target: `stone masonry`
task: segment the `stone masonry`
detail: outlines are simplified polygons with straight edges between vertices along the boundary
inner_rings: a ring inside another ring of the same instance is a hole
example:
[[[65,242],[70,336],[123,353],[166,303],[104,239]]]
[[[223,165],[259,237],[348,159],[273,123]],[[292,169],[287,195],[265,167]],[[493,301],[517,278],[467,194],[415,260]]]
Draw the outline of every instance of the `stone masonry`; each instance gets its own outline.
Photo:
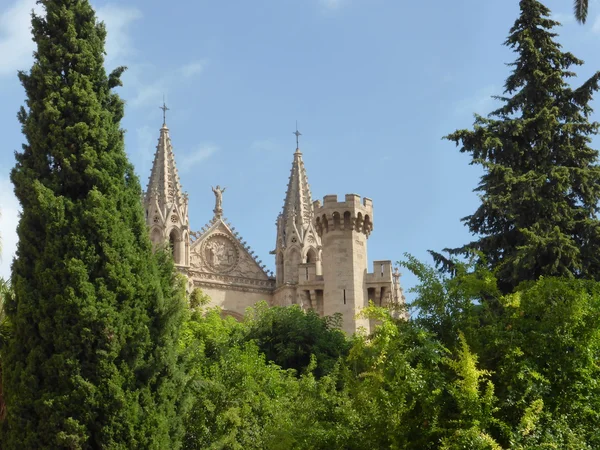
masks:
[[[216,199],[213,218],[198,232],[190,231],[188,215],[188,196],[181,188],[168,127],[164,122],[160,134],[147,189],[142,198],[151,240],[155,245],[170,244],[177,269],[187,277],[189,290],[200,287],[211,299],[211,305],[221,307],[224,314],[241,319],[247,308],[262,300],[273,306],[299,305],[305,309],[312,308],[322,315],[342,314],[344,331],[351,334],[362,328],[368,333],[374,324],[357,316],[370,300],[379,306],[405,303],[397,268],[393,273],[391,261],[374,261],[372,273],[368,273],[367,241],[373,229],[373,201],[355,194],[346,194],[344,201],[338,201],[337,195],[326,195],[322,202],[312,200],[305,167],[299,147],[295,150],[283,208],[276,221],[276,248],[270,253],[275,256],[276,274],[270,273],[231,224],[223,216],[222,199],[225,188],[212,187]]]

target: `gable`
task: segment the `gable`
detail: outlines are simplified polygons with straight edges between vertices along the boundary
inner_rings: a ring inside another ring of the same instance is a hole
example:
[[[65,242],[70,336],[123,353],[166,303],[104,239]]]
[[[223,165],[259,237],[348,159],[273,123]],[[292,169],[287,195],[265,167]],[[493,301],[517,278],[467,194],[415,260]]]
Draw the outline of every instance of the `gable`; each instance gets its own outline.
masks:
[[[194,270],[217,275],[224,275],[234,277],[239,277],[251,280],[269,280],[269,276],[233,233],[227,224],[218,219],[212,226],[193,243],[190,249],[190,267]]]

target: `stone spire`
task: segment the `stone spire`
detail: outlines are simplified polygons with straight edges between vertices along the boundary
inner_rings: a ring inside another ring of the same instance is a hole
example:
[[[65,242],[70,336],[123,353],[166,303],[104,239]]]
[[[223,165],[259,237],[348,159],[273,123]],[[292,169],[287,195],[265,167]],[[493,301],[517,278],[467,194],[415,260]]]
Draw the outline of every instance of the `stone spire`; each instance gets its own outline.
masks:
[[[276,255],[277,276],[277,285],[298,283],[298,275],[299,265],[308,262],[317,264],[317,274],[320,274],[320,239],[314,228],[313,219],[313,205],[306,171],[298,143],[298,138],[301,134],[296,130],[295,134],[297,143],[282,211],[277,218],[277,236],[276,249],[271,253]]]
[[[307,228],[312,222],[313,216],[312,201],[311,194],[305,167],[302,158],[302,154],[297,146],[294,156],[283,209],[281,214],[283,229],[287,239],[294,230],[299,234],[299,237],[302,241]]]
[[[183,205],[184,201],[184,196],[182,190],[176,165],[168,127],[164,122],[160,130],[160,134],[154,158],[153,165],[146,193],[146,202],[152,195],[156,195],[161,210],[165,210],[165,207],[172,204]]]
[[[182,190],[174,156],[173,149],[165,116],[168,109],[163,104],[163,124],[161,128],[147,189],[143,197],[147,223],[151,230],[151,239],[155,245],[164,242],[169,242],[173,249],[175,264],[180,265],[189,265],[189,231],[188,208],[188,196]]]

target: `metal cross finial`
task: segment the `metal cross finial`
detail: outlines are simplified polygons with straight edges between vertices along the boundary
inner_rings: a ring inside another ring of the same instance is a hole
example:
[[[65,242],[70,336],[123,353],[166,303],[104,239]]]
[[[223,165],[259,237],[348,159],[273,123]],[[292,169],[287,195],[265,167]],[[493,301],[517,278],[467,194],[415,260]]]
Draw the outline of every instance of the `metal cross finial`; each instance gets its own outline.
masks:
[[[163,97],[163,105],[160,107],[159,107],[163,112],[163,124],[166,124],[166,111],[170,110],[169,109],[166,105],[165,103],[164,96]]]
[[[296,137],[297,150],[299,147],[299,136],[301,136],[301,134],[298,130],[297,121],[296,122],[296,131],[293,133]]]

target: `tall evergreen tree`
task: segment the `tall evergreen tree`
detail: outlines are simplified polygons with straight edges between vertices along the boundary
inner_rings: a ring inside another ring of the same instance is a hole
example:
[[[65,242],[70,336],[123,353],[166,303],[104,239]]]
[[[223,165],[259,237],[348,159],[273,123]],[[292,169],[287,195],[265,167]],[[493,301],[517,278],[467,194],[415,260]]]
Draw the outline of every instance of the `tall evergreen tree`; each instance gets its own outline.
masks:
[[[33,39],[37,46],[31,72],[18,74],[28,97],[18,116],[27,142],[16,155],[17,163],[10,175],[23,210],[18,227],[19,242],[12,270],[14,297],[5,304],[13,332],[2,354],[4,390],[7,412],[0,441],[5,449],[178,448],[182,433],[178,409],[181,402],[182,373],[178,370],[176,348],[178,328],[184,312],[183,298],[175,280],[173,264],[165,257],[153,256],[141,207],[141,188],[124,150],[123,131],[119,128],[125,105],[112,90],[120,84],[121,67],[108,76],[104,68],[105,29],[87,0],[39,0],[46,14],[32,16]]]
[[[578,88],[572,89],[566,81],[575,75],[569,68],[584,64],[571,53],[562,51],[551,30],[560,23],[549,19],[550,10],[536,0],[521,0],[519,15],[505,43],[519,55],[511,65],[514,69],[505,82],[505,96],[496,98],[504,104],[486,118],[476,115],[473,130],[459,130],[445,137],[463,147],[460,151],[472,154],[472,164],[483,165],[484,174],[476,191],[480,192],[481,204],[474,214],[462,219],[479,239],[459,249],[446,249],[451,254],[465,254],[473,249],[481,252],[489,264],[498,270],[498,278],[503,290],[510,290],[522,280],[532,280],[544,275],[600,279],[600,223],[597,217],[600,194],[600,169],[597,164],[598,152],[590,147],[591,137],[597,133],[598,123],[589,121],[592,96],[599,86],[600,73],[595,74]],[[441,255],[434,253],[437,263],[444,262]]]

